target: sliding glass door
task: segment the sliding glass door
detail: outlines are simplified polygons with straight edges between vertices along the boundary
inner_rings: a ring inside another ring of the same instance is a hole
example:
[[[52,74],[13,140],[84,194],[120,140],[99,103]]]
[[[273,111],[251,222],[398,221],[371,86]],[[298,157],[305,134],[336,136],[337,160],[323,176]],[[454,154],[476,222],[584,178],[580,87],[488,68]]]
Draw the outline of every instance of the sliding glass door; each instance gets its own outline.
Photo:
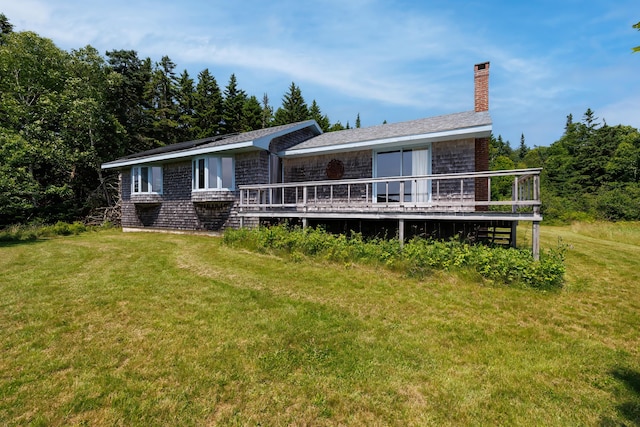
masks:
[[[407,176],[421,176],[430,174],[430,157],[428,148],[423,148],[419,149],[401,149],[392,151],[378,152],[374,154],[374,174],[376,178]],[[409,179],[404,182],[404,192],[400,195],[400,181],[390,182],[381,182],[376,185],[375,190],[375,200],[382,203],[403,201],[420,203],[429,201],[431,188],[430,181],[425,179],[416,181]]]

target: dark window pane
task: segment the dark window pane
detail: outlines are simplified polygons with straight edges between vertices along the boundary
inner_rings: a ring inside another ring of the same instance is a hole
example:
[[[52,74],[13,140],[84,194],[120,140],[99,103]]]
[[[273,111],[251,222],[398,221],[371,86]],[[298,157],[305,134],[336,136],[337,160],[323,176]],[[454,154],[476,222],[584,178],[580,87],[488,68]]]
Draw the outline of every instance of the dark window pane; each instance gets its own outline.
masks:
[[[232,189],[233,185],[233,177],[234,173],[233,166],[233,159],[230,157],[224,157],[221,159],[222,169],[221,177],[222,179],[222,188]]]
[[[140,169],[141,181],[141,186],[140,191],[143,192],[149,192],[149,168],[147,167],[141,167]]]
[[[200,189],[204,189],[205,187],[205,159],[198,159],[198,173],[197,188]]]
[[[401,176],[401,152],[399,151],[392,152],[378,153],[376,157],[376,167],[377,177]]]

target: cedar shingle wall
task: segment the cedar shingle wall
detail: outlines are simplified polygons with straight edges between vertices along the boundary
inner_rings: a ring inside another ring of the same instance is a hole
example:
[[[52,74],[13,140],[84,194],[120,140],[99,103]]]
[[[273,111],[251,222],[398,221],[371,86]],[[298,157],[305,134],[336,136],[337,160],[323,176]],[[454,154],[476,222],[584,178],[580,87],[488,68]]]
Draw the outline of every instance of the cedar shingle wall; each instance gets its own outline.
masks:
[[[475,172],[475,144],[474,139],[464,139],[462,140],[435,142],[432,145],[432,174],[445,174],[467,172]],[[440,187],[440,195],[460,194],[460,180],[452,180],[450,181],[441,181],[439,185]],[[475,188],[473,179],[464,180],[464,194],[473,194]],[[435,183],[432,190],[435,198],[436,190]]]
[[[372,176],[372,150],[361,150],[361,151],[315,156],[293,158],[284,160],[284,166],[285,182],[317,181],[330,179],[326,175],[327,166],[331,160],[335,159],[341,161],[344,167],[344,176],[340,179],[347,179],[368,178]]]
[[[228,227],[239,227],[239,219],[237,215],[237,192],[198,192],[192,199],[192,168],[191,161],[182,161],[163,165],[163,195],[131,194],[131,169],[121,171],[122,227],[148,227],[181,230],[221,230]],[[268,181],[268,156],[263,152],[253,152],[236,155],[236,185],[247,183],[264,183]]]
[[[275,153],[286,150],[294,146],[315,136],[317,136],[310,129],[306,128],[290,133],[273,139],[269,146],[269,152]]]

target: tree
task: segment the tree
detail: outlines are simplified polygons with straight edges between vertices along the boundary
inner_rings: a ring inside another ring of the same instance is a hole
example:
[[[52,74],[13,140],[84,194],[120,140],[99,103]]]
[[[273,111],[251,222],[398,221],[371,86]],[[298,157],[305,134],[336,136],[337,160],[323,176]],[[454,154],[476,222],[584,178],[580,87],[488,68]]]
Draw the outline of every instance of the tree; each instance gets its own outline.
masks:
[[[262,107],[261,118],[262,124],[262,128],[266,128],[272,125],[273,117],[273,107],[269,103],[269,98],[266,92],[263,95],[261,107]]]
[[[635,24],[634,23],[633,28],[640,30],[640,22],[639,22]],[[640,52],[640,46],[635,46],[637,47],[632,48],[633,52]]]
[[[176,96],[177,106],[178,138],[182,141],[190,140],[194,138],[196,133],[195,124],[196,119],[195,114],[195,94],[194,81],[185,69],[178,79],[177,92]]]
[[[517,160],[521,162],[524,160],[529,150],[525,142],[525,138],[524,134],[521,134],[520,144],[518,149],[517,152]]]
[[[345,126],[339,121],[337,121],[337,122],[330,126],[330,127],[328,131],[331,132],[345,130]]]
[[[296,86],[294,82],[292,82],[287,93],[283,96],[282,105],[276,112],[275,117],[275,122],[277,125],[281,125],[308,120],[310,116],[308,108],[301,93],[300,88]]]
[[[600,124],[596,122],[599,118],[595,117],[595,114],[589,107],[584,114],[583,118],[583,122],[586,124],[588,131],[592,131]]]
[[[572,114],[568,114],[566,118],[565,132],[567,132],[573,125],[573,116]]]
[[[491,134],[489,142],[489,166],[490,170],[494,170],[493,166],[499,156],[503,156],[511,158],[513,153],[508,140],[505,144],[501,135],[496,138]]]
[[[108,66],[110,71],[109,76],[111,83],[108,88],[109,92],[106,101],[110,110],[115,116],[122,129],[118,134],[114,136],[122,140],[118,146],[113,148],[111,160],[129,154],[150,149],[153,144],[147,134],[152,117],[148,113],[150,107],[145,97],[145,90],[151,78],[151,62],[149,58],[142,60],[138,57],[137,52],[132,50],[113,50],[106,52]]]
[[[247,98],[246,93],[242,90],[238,89],[235,74],[230,75],[229,82],[224,91],[223,112],[223,128],[225,134],[242,132],[244,124],[243,121],[244,105]]]
[[[156,146],[166,145],[180,141],[177,105],[176,100],[178,86],[175,71],[176,64],[167,56],[163,56],[160,62],[155,63],[146,92],[146,97],[150,106],[150,112],[152,116],[150,135],[154,140]]]
[[[68,68],[70,57],[50,40],[31,32],[8,33],[0,47],[0,109],[3,113],[0,117],[0,128],[4,128],[5,138],[13,142],[12,148],[0,159],[1,169],[16,168],[17,172],[4,183],[18,192],[6,195],[10,203],[16,203],[10,209],[18,209],[23,215],[34,214],[52,219],[59,219],[68,216],[68,202],[74,198],[71,183],[74,177],[74,152],[63,140],[64,124],[62,118],[69,103],[64,95],[65,85],[70,76]],[[27,185],[28,191],[24,192],[20,183]],[[31,198],[27,203],[21,195],[27,195]]]
[[[245,131],[257,130],[262,128],[263,116],[262,118],[263,110],[261,104],[255,96],[250,96],[245,102],[243,108],[243,118],[242,116],[243,123],[242,130]]]
[[[3,41],[6,36],[13,32],[13,26],[9,21],[7,17],[2,13],[0,13],[0,44],[1,46],[4,42]]]
[[[356,118],[355,125],[356,128],[360,128],[361,126],[360,114],[358,113]]]
[[[80,214],[91,208],[112,205],[116,196],[107,185],[108,176],[104,175],[101,169],[101,163],[112,159],[113,153],[121,142],[117,136],[122,133],[122,127],[118,122],[114,114],[108,107],[107,99],[112,82],[109,76],[111,72],[97,50],[90,46],[72,51],[68,69],[69,76],[62,94],[61,101],[63,108],[61,136],[69,152],[69,158],[72,163],[72,177],[70,184],[74,194],[73,208]]]
[[[507,176],[495,177],[491,179],[491,196],[492,200],[506,200],[511,198],[512,193],[513,177]],[[515,165],[512,159],[504,155],[499,155],[494,161],[491,170],[507,170],[514,169]]]
[[[309,110],[309,117],[317,122],[323,132],[328,132],[330,128],[330,123],[329,119],[327,115],[323,115],[315,99],[314,99]]]
[[[640,182],[640,133],[635,129],[629,126],[621,126],[617,129],[620,134],[620,142],[617,146],[612,156],[606,164],[605,168],[609,182]]]
[[[221,125],[223,118],[223,101],[222,94],[215,78],[210,73],[207,68],[199,73],[198,80],[194,97],[195,119],[195,134],[196,138],[203,138],[220,134],[222,130]]]
[[[0,226],[26,221],[34,213],[40,191],[40,187],[30,168],[30,154],[31,150],[26,140],[17,133],[0,127]]]

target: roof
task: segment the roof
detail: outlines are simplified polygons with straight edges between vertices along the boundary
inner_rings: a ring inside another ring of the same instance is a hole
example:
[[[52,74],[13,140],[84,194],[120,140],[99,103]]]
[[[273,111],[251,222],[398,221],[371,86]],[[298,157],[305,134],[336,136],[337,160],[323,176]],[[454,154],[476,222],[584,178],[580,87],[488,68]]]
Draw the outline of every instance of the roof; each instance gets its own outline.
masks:
[[[306,128],[312,128],[317,135],[322,131],[314,120],[300,122],[241,133],[224,135],[173,144],[129,155],[103,164],[102,169],[116,168],[143,163],[158,162],[171,159],[177,159],[218,152],[259,149],[268,150],[270,142],[277,137]]]
[[[309,127],[317,135],[280,153],[285,156],[298,156],[364,149],[378,149],[402,144],[407,145],[445,140],[478,137],[488,137],[491,133],[491,118],[489,112],[478,112],[470,111],[403,122],[333,132],[323,133],[316,122],[312,120],[268,128],[242,133],[225,135],[174,144],[134,154],[103,164],[102,169],[116,168],[145,163],[150,163],[196,156],[225,151],[268,150],[270,142],[277,137]]]
[[[326,152],[333,152],[392,145],[396,143],[409,143],[413,141],[433,141],[465,137],[484,137],[490,135],[492,122],[488,111],[482,112],[469,111],[465,112],[438,116],[391,124],[386,124],[364,128],[358,128],[335,132],[330,132],[319,135],[286,150],[283,154],[290,156]]]

